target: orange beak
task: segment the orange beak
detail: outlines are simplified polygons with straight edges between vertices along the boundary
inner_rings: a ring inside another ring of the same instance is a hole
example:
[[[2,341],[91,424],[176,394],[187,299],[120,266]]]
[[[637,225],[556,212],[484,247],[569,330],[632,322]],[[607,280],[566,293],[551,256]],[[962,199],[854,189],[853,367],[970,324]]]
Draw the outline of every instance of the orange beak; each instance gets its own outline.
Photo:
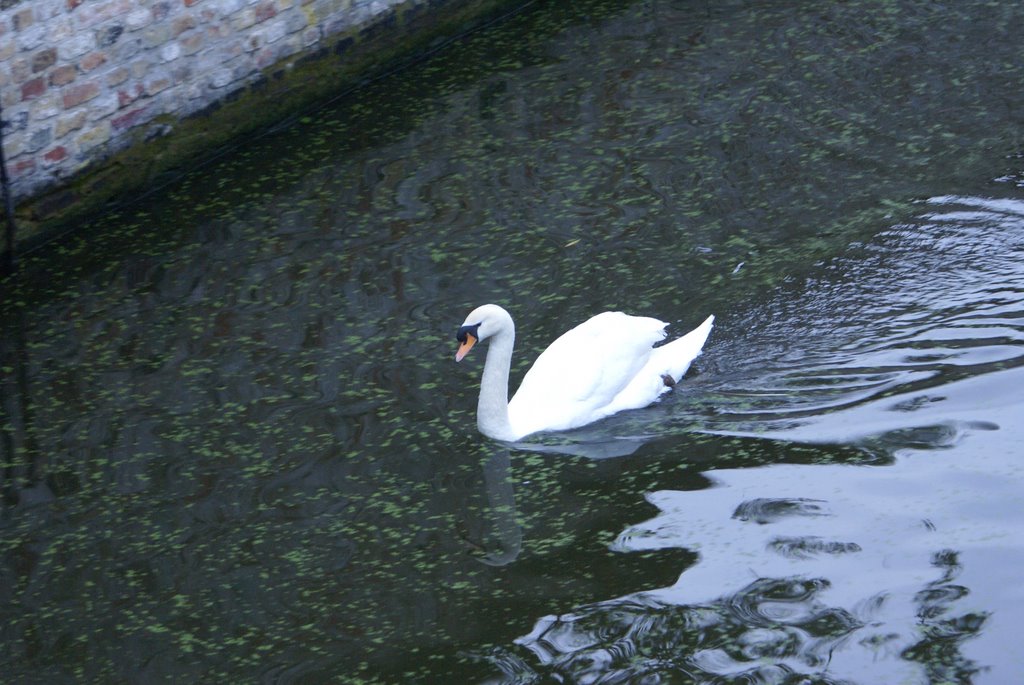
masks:
[[[475,344],[478,340],[471,334],[467,333],[465,341],[460,344],[455,357],[455,362],[460,362]]]

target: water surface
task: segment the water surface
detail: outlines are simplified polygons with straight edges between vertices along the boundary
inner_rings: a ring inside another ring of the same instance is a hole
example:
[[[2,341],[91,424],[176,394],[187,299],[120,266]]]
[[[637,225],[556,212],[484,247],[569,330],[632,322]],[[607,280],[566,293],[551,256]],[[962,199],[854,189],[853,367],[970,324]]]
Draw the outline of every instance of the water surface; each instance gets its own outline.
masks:
[[[1014,4],[653,2],[543,3],[410,69],[311,112],[36,254],[3,287],[0,555],[0,666],[14,682],[863,682],[1011,682],[1024,671],[1014,643],[1021,626],[1021,388],[1024,345],[1024,178],[1019,7]],[[681,333],[714,312],[716,330],[690,378],[659,406],[512,449],[479,437],[473,415],[482,354],[455,367],[453,330],[484,300],[505,304],[520,327],[513,383],[547,341],[589,315],[608,308],[659,316]]]

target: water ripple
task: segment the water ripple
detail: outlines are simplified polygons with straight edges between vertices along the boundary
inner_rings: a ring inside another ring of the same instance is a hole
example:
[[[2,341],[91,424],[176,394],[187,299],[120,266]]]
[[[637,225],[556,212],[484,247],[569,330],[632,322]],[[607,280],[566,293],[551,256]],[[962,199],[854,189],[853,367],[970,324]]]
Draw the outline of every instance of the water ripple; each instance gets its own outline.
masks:
[[[953,409],[972,403],[966,392],[984,391],[985,381],[965,385],[957,382],[1005,373],[1024,364],[1024,201],[944,195],[924,202],[929,209],[915,220],[886,230],[871,244],[857,246],[853,255],[825,266],[821,275],[809,278],[804,296],[788,302],[749,337],[751,359],[736,359],[737,372],[719,382],[720,403],[711,428],[725,432],[783,435],[824,442],[845,440],[856,428],[849,417],[856,413],[863,437],[884,425],[882,430],[899,431],[941,426],[945,436],[931,435],[934,445],[948,444],[961,423],[994,423],[983,416],[958,417]],[[895,412],[907,415],[903,425],[881,416]]]
[[[825,516],[829,515],[821,500],[812,500],[803,498],[795,499],[775,499],[759,498],[742,503],[733,514],[733,518],[743,521],[750,521],[761,524],[771,523],[785,517],[798,516]]]
[[[832,648],[864,624],[845,610],[825,606],[818,598],[830,585],[822,579],[785,578],[759,580],[717,601],[696,605],[666,606],[653,598],[639,595],[580,608],[572,614],[541,619],[530,634],[516,641],[535,655],[545,673],[559,681],[604,683],[621,682],[661,682],[679,677],[710,682],[776,683],[787,680],[787,674],[814,674],[817,682],[831,682],[820,679]],[[523,674],[524,662],[506,651],[483,657],[508,673],[513,663],[516,673]]]

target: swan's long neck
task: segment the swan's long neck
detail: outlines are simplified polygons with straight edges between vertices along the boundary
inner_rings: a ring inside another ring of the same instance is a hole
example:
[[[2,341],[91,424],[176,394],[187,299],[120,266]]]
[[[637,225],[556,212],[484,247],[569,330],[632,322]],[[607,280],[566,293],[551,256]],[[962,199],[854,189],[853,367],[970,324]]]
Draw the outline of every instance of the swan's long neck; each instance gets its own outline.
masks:
[[[483,372],[477,410],[477,423],[480,431],[493,439],[511,441],[521,437],[514,432],[510,422],[508,408],[508,385],[511,360],[515,337],[514,327],[509,320],[507,328],[491,337],[489,341],[487,354]]]

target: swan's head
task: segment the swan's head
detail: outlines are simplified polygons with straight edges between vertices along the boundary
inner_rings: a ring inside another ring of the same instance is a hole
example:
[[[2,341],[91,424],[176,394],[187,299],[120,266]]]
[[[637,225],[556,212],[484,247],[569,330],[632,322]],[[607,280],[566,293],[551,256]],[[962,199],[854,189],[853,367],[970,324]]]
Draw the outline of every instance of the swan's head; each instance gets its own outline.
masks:
[[[462,360],[465,356],[476,343],[500,333],[514,331],[513,322],[508,312],[498,305],[487,304],[474,309],[467,317],[464,323],[458,330],[456,338],[460,344],[455,358],[457,362]]]

